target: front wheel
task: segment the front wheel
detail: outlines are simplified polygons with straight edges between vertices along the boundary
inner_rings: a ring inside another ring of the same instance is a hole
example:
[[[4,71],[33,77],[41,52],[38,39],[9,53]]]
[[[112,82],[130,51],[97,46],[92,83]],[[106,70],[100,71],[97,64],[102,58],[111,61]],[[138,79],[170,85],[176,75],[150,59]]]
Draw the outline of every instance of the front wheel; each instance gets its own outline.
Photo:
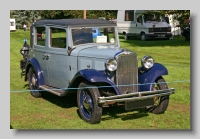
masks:
[[[85,121],[92,124],[99,123],[101,119],[102,113],[102,107],[98,105],[98,97],[100,97],[100,95],[99,91],[97,87],[86,82],[82,82],[81,84],[80,82],[79,88],[77,94],[77,100],[78,108],[81,118]]]
[[[145,109],[148,109],[146,110],[155,114],[160,114],[165,112],[168,106],[169,100],[169,95],[165,96],[157,97],[154,98],[154,105]],[[163,77],[159,77],[155,82],[154,87],[153,86],[154,90],[159,90],[168,89],[168,87]]]
[[[186,41],[190,41],[190,33],[186,33],[185,38]]]

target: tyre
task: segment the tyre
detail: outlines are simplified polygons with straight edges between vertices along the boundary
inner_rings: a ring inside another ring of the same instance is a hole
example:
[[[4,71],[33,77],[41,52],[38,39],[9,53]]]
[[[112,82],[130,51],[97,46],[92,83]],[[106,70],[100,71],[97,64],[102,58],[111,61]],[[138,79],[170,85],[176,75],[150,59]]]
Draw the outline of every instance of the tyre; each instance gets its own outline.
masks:
[[[127,40],[129,39],[129,36],[126,35],[128,34],[124,34],[124,39]]]
[[[154,98],[154,106],[152,106],[147,108],[146,107],[147,111],[151,112],[155,114],[160,114],[165,112],[168,106],[169,100],[169,95],[165,96],[157,97]],[[154,86],[154,90],[159,90],[168,89],[168,87],[163,77],[159,77],[155,82]]]
[[[98,97],[100,97],[99,91],[97,87],[86,82],[82,82],[81,84],[80,82],[79,88],[80,88],[77,93],[77,101],[79,113],[82,119],[87,122],[92,124],[99,123],[100,123],[101,118],[102,114],[102,107],[98,105]]]
[[[185,35],[185,39],[186,41],[190,41],[190,33],[187,32]]]
[[[146,37],[145,33],[141,33],[140,37],[142,41],[145,41],[146,39]]]
[[[31,66],[29,69],[28,75],[29,77],[28,78],[30,91],[31,95],[36,98],[41,97],[41,92],[39,92],[38,88],[39,90],[38,83],[38,77],[35,71]]]

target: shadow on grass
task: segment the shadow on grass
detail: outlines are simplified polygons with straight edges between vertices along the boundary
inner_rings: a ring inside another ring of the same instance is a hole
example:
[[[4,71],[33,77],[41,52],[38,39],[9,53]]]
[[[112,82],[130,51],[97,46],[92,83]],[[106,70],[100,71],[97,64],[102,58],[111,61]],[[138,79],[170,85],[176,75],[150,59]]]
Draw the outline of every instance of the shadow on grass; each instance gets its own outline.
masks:
[[[128,120],[137,119],[143,117],[145,117],[149,115],[147,111],[144,109],[143,108],[139,109],[129,110],[125,110],[125,106],[113,106],[111,107],[107,107],[103,108],[102,117],[101,121],[107,121],[107,120],[120,118],[124,121]],[[77,107],[77,101],[77,99],[76,95],[71,95],[60,97],[45,91],[42,91],[42,96],[41,98],[56,105],[60,107],[65,108]],[[80,114],[77,108],[77,113],[80,118],[81,118]],[[28,84],[27,84],[23,86],[28,86]],[[76,94],[75,92],[74,94]]]
[[[25,84],[23,88],[29,88],[29,84]]]
[[[141,109],[128,110],[127,112],[124,107],[125,106],[119,106],[117,107],[113,107],[105,108],[104,107],[102,116],[105,116],[106,116],[105,118],[103,117],[102,118],[101,120],[104,121],[108,121],[106,120],[121,118],[123,121],[135,119],[139,119],[139,118],[148,116],[148,112],[144,109],[141,108]]]
[[[41,98],[43,98],[43,99],[48,101],[60,107],[65,108],[77,107],[77,100],[76,95],[71,95],[60,97],[51,93],[50,93],[46,91],[42,91],[41,89],[41,94],[42,94]],[[30,86],[27,84],[25,85],[23,86]],[[29,90],[29,87],[28,88]]]
[[[42,95],[42,98],[60,107],[65,108],[77,107],[77,100],[76,95],[65,96],[61,97],[55,95],[48,92],[46,92],[44,91]]]
[[[146,110],[142,109],[138,109],[126,111],[124,108],[124,107],[119,106],[115,106],[113,107],[103,108],[103,111],[101,121],[108,121],[112,119],[122,118],[120,119],[124,121],[128,120],[139,119],[139,118],[149,116],[148,112]],[[78,109],[77,108],[77,113],[80,118],[81,118],[80,114]],[[131,114],[128,113],[131,112]]]
[[[163,47],[166,46],[171,46],[175,47],[180,46],[190,46],[190,41],[185,41],[184,37],[180,36],[175,36],[174,39],[167,40],[165,39],[152,39],[144,41],[143,41],[138,38],[131,38],[127,40],[124,39],[123,36],[118,37],[120,38],[120,42],[122,47],[124,46],[122,45],[127,46],[127,45],[132,47],[136,46],[137,48],[138,46],[141,47],[153,47],[160,46],[158,47],[163,46]]]
[[[13,129],[12,125],[10,123],[10,129]]]

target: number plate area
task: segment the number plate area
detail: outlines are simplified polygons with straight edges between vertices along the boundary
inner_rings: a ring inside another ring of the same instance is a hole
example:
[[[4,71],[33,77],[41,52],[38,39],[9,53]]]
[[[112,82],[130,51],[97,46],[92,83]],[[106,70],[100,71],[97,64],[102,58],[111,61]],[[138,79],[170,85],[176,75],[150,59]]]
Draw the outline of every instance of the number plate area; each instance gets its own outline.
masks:
[[[165,37],[165,34],[161,34],[159,35],[157,36],[159,37]]]
[[[139,108],[147,106],[154,105],[154,99],[152,98],[148,99],[140,100],[133,101],[129,101],[125,102],[125,109],[128,110]]]

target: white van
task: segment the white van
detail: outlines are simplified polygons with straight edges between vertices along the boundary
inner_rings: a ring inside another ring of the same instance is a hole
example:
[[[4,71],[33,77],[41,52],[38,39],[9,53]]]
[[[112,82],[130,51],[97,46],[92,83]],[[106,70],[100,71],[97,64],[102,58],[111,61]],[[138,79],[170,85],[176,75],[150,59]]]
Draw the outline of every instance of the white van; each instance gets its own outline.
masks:
[[[171,31],[171,27],[169,23],[162,17],[160,16],[156,16],[156,14],[148,13],[144,11],[146,10],[118,10],[117,19],[117,25],[119,34],[123,34],[123,35],[125,39],[129,39],[131,37],[139,37],[142,39],[140,40],[145,40],[153,38],[161,38],[170,39],[172,35]]]
[[[11,18],[10,19],[10,31],[16,31],[16,23],[15,19]]]

